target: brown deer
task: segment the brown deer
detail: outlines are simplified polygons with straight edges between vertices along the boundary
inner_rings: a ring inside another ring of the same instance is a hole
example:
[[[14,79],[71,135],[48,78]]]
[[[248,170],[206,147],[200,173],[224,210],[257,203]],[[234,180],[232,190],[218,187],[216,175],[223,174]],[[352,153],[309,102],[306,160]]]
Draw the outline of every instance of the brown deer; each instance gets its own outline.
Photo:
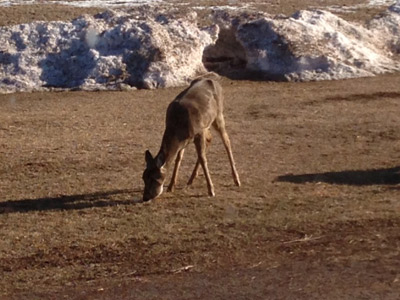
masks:
[[[153,158],[149,150],[146,151],[145,156],[147,166],[143,174],[143,178],[145,185],[143,196],[143,202],[156,198],[162,193],[167,171],[172,161],[175,159],[175,166],[172,175],[171,181],[168,187],[168,191],[173,191],[175,186],[181,161],[183,157],[185,147],[192,141],[194,142],[198,157],[195,167],[189,180],[187,185],[191,185],[198,173],[198,169],[201,164],[206,178],[209,196],[215,196],[214,187],[209,173],[206,156],[206,149],[209,145],[211,141],[210,127],[212,126],[219,132],[228,155],[230,162],[233,179],[236,185],[240,187],[240,182],[233,157],[229,138],[225,128],[225,123],[223,113],[223,103],[222,86],[215,80],[204,77],[193,80],[188,88],[181,92],[168,106],[166,116],[166,126],[160,149],[157,155]]]

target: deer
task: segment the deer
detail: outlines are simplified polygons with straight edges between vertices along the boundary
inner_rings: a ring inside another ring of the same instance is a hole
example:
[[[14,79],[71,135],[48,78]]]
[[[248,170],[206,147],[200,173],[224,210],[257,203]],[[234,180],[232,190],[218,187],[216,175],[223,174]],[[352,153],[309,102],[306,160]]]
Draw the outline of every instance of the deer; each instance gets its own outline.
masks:
[[[221,138],[228,155],[233,179],[236,186],[240,186],[240,181],[233,156],[229,137],[226,131],[223,110],[223,94],[218,75],[212,76],[208,75],[197,78],[170,103],[167,109],[165,123],[165,130],[162,139],[160,149],[157,155],[153,157],[149,150],[146,150],[145,157],[146,166],[142,177],[145,185],[143,195],[143,202],[148,201],[156,198],[162,194],[167,171],[175,159],[175,164],[167,191],[173,192],[176,184],[179,170],[186,146],[193,140],[197,154],[197,161],[194,168],[187,185],[190,186],[198,175],[198,170],[201,165],[203,170],[207,184],[208,194],[211,198],[215,196],[214,186],[211,179],[206,156],[206,151],[210,144],[212,138],[210,130],[212,126],[219,134]]]

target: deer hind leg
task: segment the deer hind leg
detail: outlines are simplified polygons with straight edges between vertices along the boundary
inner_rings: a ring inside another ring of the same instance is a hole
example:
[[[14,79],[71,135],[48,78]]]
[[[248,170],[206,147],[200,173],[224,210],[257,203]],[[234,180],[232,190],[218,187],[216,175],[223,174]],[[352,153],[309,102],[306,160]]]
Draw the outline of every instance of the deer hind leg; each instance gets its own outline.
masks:
[[[183,157],[184,151],[184,149],[181,149],[178,153],[175,162],[175,164],[173,172],[170,183],[167,190],[169,192],[175,191],[174,190],[177,179],[179,168]]]
[[[198,158],[193,171],[187,184],[188,186],[192,185],[192,184],[194,180],[198,175],[198,171],[200,164],[200,159]],[[206,130],[205,132],[206,146],[206,152],[209,147],[211,143],[212,137],[210,130]]]
[[[214,128],[218,131],[220,135],[228,155],[231,167],[232,174],[234,182],[237,186],[241,185],[238,173],[236,169],[234,160],[232,152],[230,140],[225,128],[225,122],[222,114],[218,116],[217,117],[213,124]]]
[[[206,156],[206,135],[208,135],[204,132],[195,137],[194,142],[198,156],[198,159],[203,169],[206,178],[209,196],[215,196],[214,188],[210,177]]]

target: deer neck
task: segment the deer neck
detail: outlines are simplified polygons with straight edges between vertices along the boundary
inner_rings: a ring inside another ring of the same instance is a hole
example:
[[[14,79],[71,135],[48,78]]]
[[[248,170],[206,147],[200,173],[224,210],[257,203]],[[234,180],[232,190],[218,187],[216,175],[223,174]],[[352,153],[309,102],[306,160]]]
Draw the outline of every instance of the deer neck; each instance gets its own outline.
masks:
[[[174,161],[177,154],[183,147],[182,146],[176,138],[171,137],[167,134],[164,134],[164,135],[160,149],[156,157],[156,159],[158,159],[162,162],[162,166],[166,169],[168,169],[171,163]]]

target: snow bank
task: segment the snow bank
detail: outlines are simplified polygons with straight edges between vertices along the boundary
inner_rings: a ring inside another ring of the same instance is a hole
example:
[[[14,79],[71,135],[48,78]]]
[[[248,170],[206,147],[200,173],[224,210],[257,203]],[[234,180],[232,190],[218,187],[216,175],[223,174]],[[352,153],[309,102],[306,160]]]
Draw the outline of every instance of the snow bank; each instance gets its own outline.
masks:
[[[390,51],[384,44],[383,36],[375,30],[371,30],[355,25],[343,20],[329,12],[317,10],[313,11],[301,11],[289,18],[281,19],[264,18],[250,23],[244,24],[238,28],[237,37],[246,51],[247,63],[247,68],[263,72],[273,77],[283,77],[289,80],[305,80],[341,79],[354,77],[371,76],[376,74],[399,70],[400,65],[392,60]],[[255,36],[262,37],[255,40]]]
[[[367,24],[369,29],[375,36],[379,36],[384,42],[384,47],[386,48],[395,55],[400,53],[400,0],[397,3],[393,5],[381,16],[377,17],[372,20]]]
[[[251,71],[259,77],[270,79],[300,81],[341,79],[349,78],[371,76],[378,74],[400,70],[400,64],[397,55],[400,51],[399,35],[400,17],[400,0],[395,5],[391,6],[387,12],[371,21],[366,27],[348,22],[329,12],[318,10],[308,10],[300,11],[290,17],[273,17],[265,15],[254,20],[248,21],[249,17],[237,16],[229,18],[226,12],[215,14],[215,22],[221,26],[220,37],[215,46],[206,51],[205,61],[214,63],[207,65],[215,70],[224,69],[225,74],[229,75],[227,61],[233,70],[239,59],[240,65],[244,66],[243,70],[236,70],[236,73]],[[218,66],[219,61],[224,67]],[[230,50],[234,49],[239,55]],[[236,45],[231,47],[226,45]]]
[[[40,22],[0,28],[0,92],[42,90],[50,87],[71,89],[76,88],[88,90],[101,89],[113,89],[125,85],[147,88],[165,87],[182,85],[198,74],[205,71],[202,61],[203,52],[205,47],[215,42],[218,34],[217,25],[207,29],[199,29],[196,24],[196,15],[192,14],[183,19],[176,20],[169,16],[160,14],[152,17],[150,12],[145,12],[149,17],[137,19],[143,12],[133,15],[128,13],[108,11],[96,16],[83,16],[71,22]]]
[[[198,28],[195,12],[179,20],[167,13],[154,13],[154,7],[140,8],[131,11],[107,12],[94,16],[83,16],[71,22],[38,22],[0,28],[0,92],[43,90],[51,88],[93,90],[126,88],[131,86],[141,88],[154,88],[184,85],[194,77],[208,69],[224,75],[236,74],[240,78],[257,75],[257,79],[270,79],[299,81],[340,79],[367,76],[400,70],[400,1],[364,26],[348,22],[329,12],[320,10],[302,10],[290,17],[274,16],[260,13],[233,15],[232,11],[218,10],[213,17],[216,25],[203,29]]]

